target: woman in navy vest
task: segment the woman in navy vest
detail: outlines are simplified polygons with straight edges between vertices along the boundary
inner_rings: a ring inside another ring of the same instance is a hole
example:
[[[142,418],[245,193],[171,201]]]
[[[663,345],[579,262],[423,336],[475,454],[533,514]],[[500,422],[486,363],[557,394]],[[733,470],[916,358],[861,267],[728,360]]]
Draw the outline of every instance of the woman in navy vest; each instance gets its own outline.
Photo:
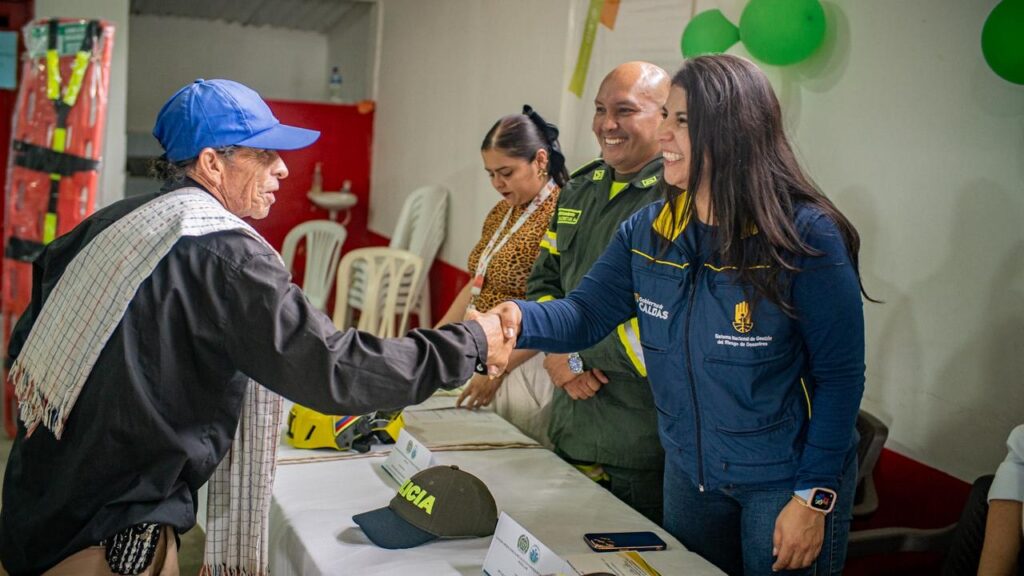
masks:
[[[588,347],[630,316],[637,315],[644,357],[659,413],[660,434],[666,453],[664,508],[665,528],[687,547],[734,575],[842,573],[856,479],[856,418],[864,386],[864,331],[856,229],[804,174],[784,133],[779,103],[765,75],[752,62],[726,54],[689,59],[674,77],[658,134],[664,158],[665,199],[642,210],[625,222],[581,285],[565,299],[541,304],[517,301],[496,307],[510,327],[521,329],[517,346],[556,352]]]

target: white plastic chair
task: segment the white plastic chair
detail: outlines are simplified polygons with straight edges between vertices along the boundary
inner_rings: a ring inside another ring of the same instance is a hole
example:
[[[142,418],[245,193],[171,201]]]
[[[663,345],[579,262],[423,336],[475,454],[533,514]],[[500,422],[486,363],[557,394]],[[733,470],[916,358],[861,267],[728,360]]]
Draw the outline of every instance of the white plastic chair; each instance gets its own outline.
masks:
[[[342,247],[347,237],[347,230],[342,224],[328,220],[315,220],[301,223],[288,232],[282,245],[282,258],[287,269],[291,271],[297,247],[300,240],[305,239],[306,255],[305,269],[302,282],[303,290],[312,305],[321,310],[326,311],[326,302],[334,279]]]
[[[422,258],[424,271],[414,285],[403,283],[398,294],[398,306],[402,308],[408,306],[406,301],[412,299],[415,303],[413,309],[419,320],[419,325],[423,327],[432,327],[431,310],[431,301],[428,278],[428,273],[439,249],[445,238],[447,222],[449,192],[444,186],[432,185],[414,190],[405,201],[389,245],[390,248],[406,250]],[[361,271],[356,267],[352,277],[352,283],[349,289],[349,306],[362,311],[364,285]]]
[[[384,338],[394,337],[405,333],[413,299],[402,298],[402,294],[408,294],[407,289],[420,283],[424,270],[422,258],[408,251],[382,247],[353,249],[343,257],[339,266],[333,323],[341,330],[352,326],[351,314],[354,308],[360,312],[358,322],[355,327]],[[347,286],[351,286],[357,272],[361,280],[361,306],[357,308],[353,306]]]

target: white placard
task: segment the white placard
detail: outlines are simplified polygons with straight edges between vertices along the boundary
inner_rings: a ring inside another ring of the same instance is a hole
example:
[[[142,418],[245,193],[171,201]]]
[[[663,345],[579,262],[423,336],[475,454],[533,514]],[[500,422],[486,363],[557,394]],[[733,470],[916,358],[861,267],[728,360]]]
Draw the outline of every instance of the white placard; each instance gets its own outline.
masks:
[[[502,511],[494,535],[483,565],[483,576],[545,576],[549,575],[566,576],[576,576],[577,573],[570,564],[554,553],[507,514]]]
[[[400,432],[398,439],[382,467],[400,486],[408,479],[420,471],[432,466],[434,462],[432,452],[404,428]]]

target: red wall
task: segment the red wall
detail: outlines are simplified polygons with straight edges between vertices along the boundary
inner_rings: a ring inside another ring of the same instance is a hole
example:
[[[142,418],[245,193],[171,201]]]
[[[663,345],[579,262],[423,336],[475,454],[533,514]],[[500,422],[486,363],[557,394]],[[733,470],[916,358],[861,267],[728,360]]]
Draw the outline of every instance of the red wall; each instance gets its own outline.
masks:
[[[300,223],[310,220],[328,218],[327,212],[314,206],[305,195],[311,186],[315,163],[322,162],[323,190],[339,190],[346,179],[352,182],[352,191],[359,199],[346,226],[349,234],[342,251],[369,246],[387,246],[389,238],[368,230],[369,192],[373,123],[374,112],[362,113],[358,106],[294,101],[268,100],[269,105],[277,117],[284,123],[321,130],[321,137],[315,144],[305,149],[280,153],[289,169],[289,177],[283,181],[274,206],[266,219],[254,222],[255,226],[273,246],[280,248],[286,233]],[[432,298],[432,314],[435,322],[443,315],[460,290],[468,283],[469,275],[459,268],[436,259],[429,276]],[[301,270],[301,263],[297,266],[296,277]]]
[[[884,450],[873,472],[879,499],[879,508],[871,517],[854,521],[852,530],[889,527],[940,528],[958,521],[971,487],[963,481],[890,450]],[[940,573],[941,551],[936,553],[912,553],[864,558],[848,561],[844,574],[852,576],[930,576]]]
[[[269,105],[277,117],[284,123],[321,130],[319,141],[303,150],[280,152],[289,170],[289,177],[281,182],[281,187],[269,216],[253,224],[273,246],[279,248],[287,232],[300,223],[310,220],[328,218],[327,212],[313,205],[306,196],[311,184],[316,162],[322,162],[323,189],[330,191],[340,190],[344,180],[351,180],[352,192],[360,199],[352,211],[352,217],[347,226],[349,233],[345,249],[366,245],[369,197],[369,179],[374,112],[361,112],[357,106],[295,101],[267,100]]]

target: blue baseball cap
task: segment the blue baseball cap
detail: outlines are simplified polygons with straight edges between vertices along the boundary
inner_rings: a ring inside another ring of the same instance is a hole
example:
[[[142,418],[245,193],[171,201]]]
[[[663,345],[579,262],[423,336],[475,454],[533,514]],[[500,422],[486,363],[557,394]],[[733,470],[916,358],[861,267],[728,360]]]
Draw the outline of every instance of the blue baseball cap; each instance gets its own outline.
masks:
[[[169,161],[178,162],[195,158],[206,147],[217,148],[233,145],[272,150],[291,150],[303,148],[315,142],[321,134],[317,131],[281,124],[263,100],[254,90],[234,81],[219,79],[209,80],[197,79],[174,94],[162,107],[157,118],[153,134],[163,147]]]

